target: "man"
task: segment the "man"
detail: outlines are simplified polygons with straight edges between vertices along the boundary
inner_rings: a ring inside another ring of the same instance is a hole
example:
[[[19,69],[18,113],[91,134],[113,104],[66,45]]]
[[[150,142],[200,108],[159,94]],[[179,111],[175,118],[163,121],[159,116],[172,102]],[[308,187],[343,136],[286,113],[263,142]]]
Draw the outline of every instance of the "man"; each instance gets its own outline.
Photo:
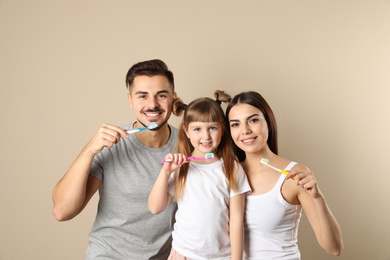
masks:
[[[85,259],[167,259],[171,246],[171,234],[176,206],[173,202],[168,206],[168,210],[161,214],[154,215],[149,212],[147,202],[150,191],[161,168],[161,160],[169,153],[175,151],[177,143],[177,130],[168,124],[168,120],[171,114],[173,103],[178,100],[174,87],[174,76],[162,60],[150,60],[135,64],[129,70],[126,77],[126,84],[129,91],[128,96],[129,105],[134,110],[137,120],[123,128],[108,124],[103,124],[98,131],[86,145],[63,177],[57,184],[53,191],[53,214],[58,221],[70,220],[81,212],[95,193],[99,190],[99,204],[96,218],[89,236],[89,244]],[[129,135],[126,130],[147,126],[153,122],[157,122],[159,127]]]

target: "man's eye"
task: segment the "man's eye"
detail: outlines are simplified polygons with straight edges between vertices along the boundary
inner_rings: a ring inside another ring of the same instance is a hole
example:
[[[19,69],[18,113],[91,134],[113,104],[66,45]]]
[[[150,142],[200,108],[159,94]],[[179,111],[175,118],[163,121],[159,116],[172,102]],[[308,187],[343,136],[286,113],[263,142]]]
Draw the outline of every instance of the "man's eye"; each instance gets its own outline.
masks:
[[[167,97],[167,95],[163,94],[159,95],[158,94],[158,99],[166,99]]]

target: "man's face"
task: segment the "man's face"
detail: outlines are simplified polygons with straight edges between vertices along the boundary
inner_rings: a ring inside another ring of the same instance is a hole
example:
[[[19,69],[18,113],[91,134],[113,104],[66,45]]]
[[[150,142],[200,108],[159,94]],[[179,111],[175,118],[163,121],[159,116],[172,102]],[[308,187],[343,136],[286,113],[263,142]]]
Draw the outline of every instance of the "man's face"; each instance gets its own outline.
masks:
[[[132,90],[128,95],[128,101],[131,108],[133,108],[138,122],[145,126],[149,125],[152,122],[157,122],[159,127],[163,126],[169,119],[172,109],[172,104],[176,96],[171,87],[167,78],[163,76],[158,75],[154,76],[137,76],[134,78]]]

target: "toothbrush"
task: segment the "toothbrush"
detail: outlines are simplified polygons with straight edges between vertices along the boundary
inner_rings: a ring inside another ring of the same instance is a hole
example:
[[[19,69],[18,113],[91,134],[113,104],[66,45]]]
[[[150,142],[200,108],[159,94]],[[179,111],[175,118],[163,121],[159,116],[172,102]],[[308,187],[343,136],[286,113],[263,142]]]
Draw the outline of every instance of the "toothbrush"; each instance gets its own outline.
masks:
[[[146,130],[148,130],[156,128],[158,125],[158,123],[156,122],[152,122],[151,124],[146,127],[142,127],[130,130],[129,130],[126,132],[130,134]]]
[[[260,160],[260,164],[261,163],[273,169],[286,175],[290,173],[288,171],[277,168],[269,164],[269,159],[265,158],[263,158]]]
[[[214,158],[214,154],[212,153],[206,153],[204,157],[205,158],[201,158],[193,156],[187,157],[188,162],[189,161],[200,160],[207,160],[212,159]],[[165,159],[161,162],[172,162],[172,159]]]

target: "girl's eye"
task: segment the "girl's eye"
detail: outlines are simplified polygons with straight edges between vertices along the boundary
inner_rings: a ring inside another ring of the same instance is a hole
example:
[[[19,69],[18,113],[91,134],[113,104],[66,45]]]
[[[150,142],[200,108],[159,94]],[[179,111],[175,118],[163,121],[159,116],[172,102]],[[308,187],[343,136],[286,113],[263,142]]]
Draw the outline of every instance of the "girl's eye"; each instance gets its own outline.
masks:
[[[250,120],[251,123],[255,123],[259,121],[259,119],[258,118],[254,118]]]
[[[210,127],[211,132],[212,131],[215,131],[219,128],[215,127]]]
[[[238,123],[234,123],[230,124],[230,127],[233,128],[238,126]]]

